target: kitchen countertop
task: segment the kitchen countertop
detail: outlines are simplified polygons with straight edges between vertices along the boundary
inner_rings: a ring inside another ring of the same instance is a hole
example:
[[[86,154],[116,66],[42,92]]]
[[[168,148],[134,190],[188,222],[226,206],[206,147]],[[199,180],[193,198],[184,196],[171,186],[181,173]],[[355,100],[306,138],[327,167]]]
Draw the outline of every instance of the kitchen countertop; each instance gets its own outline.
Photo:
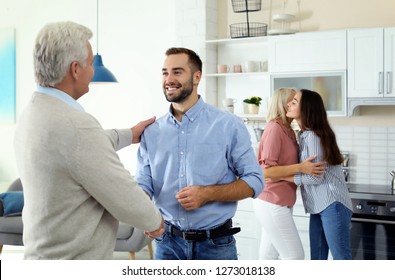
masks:
[[[358,184],[357,184],[348,184],[348,188],[352,199],[369,199],[376,200],[391,201],[395,201],[395,191],[392,190],[390,185],[387,186],[383,185]]]

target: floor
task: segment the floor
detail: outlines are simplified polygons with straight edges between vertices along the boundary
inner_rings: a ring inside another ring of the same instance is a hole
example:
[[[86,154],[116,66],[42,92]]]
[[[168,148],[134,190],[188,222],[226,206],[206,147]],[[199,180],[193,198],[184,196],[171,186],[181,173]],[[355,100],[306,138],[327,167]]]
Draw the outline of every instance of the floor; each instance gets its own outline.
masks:
[[[0,260],[23,260],[24,247],[22,246],[15,246],[3,245],[3,250],[0,256]],[[140,251],[136,253],[136,259],[139,260],[149,260],[150,258],[148,248],[147,246]],[[128,252],[114,252],[113,260],[129,260],[129,257]]]

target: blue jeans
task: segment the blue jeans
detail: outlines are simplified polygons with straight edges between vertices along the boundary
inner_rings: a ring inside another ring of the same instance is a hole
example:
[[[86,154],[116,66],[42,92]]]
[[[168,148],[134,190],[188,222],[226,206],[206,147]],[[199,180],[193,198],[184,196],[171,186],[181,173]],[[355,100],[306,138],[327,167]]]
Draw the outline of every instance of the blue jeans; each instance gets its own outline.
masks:
[[[155,259],[158,260],[237,260],[237,252],[235,239],[232,235],[228,236],[205,240],[206,241],[187,241],[178,236],[174,236],[167,232],[165,232],[161,237],[155,240]]]
[[[321,212],[317,214],[311,214],[310,217],[309,233],[310,237],[310,244],[311,260],[324,260],[328,259],[328,252],[330,251],[334,260],[352,260],[351,253],[350,231],[352,211],[339,202],[334,202]]]

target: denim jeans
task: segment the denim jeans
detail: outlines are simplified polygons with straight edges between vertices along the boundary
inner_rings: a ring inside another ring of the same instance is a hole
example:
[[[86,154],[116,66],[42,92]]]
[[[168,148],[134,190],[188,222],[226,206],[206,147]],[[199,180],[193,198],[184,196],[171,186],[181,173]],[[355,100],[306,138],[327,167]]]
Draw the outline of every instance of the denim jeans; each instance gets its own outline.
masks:
[[[321,212],[317,214],[310,214],[310,221],[309,231],[310,239],[310,244],[311,260],[324,260],[328,259],[328,252],[330,251],[334,260],[348,260],[352,259],[351,254],[350,230],[352,211],[339,202],[334,202]]]
[[[210,239],[203,241],[187,241],[178,236],[174,236],[167,232],[165,232],[161,237],[155,240],[155,259],[158,260],[237,260],[237,255],[236,242],[234,236],[228,236]]]

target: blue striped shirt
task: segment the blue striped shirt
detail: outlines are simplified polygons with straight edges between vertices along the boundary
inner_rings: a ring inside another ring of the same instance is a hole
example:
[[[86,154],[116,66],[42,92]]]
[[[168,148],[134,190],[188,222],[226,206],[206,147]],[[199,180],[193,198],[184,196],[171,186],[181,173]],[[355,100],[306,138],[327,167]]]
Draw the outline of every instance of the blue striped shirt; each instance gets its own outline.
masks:
[[[302,198],[306,213],[316,214],[321,212],[331,204],[336,201],[341,203],[352,211],[352,205],[350,197],[343,173],[340,165],[328,165],[325,173],[319,177],[301,173],[294,175],[294,180],[297,185],[301,187]],[[324,152],[321,146],[320,139],[313,131],[306,130],[305,132],[300,131],[298,135],[299,143],[299,163],[314,155],[318,155],[314,162],[324,161]]]
[[[263,188],[263,173],[254,153],[251,144],[250,135],[242,120],[233,114],[225,112],[203,102],[201,96],[197,103],[187,111],[180,122],[169,112],[154,123],[146,128],[142,137],[138,153],[137,171],[135,178],[141,187],[151,196],[163,215],[164,219],[184,230],[191,229],[208,229],[223,223],[234,216],[237,206],[237,202],[210,202],[199,208],[191,211],[185,210],[180,204],[175,197],[178,191],[190,185],[202,186],[228,184],[239,178],[245,181],[255,192],[255,197],[259,195]]]

